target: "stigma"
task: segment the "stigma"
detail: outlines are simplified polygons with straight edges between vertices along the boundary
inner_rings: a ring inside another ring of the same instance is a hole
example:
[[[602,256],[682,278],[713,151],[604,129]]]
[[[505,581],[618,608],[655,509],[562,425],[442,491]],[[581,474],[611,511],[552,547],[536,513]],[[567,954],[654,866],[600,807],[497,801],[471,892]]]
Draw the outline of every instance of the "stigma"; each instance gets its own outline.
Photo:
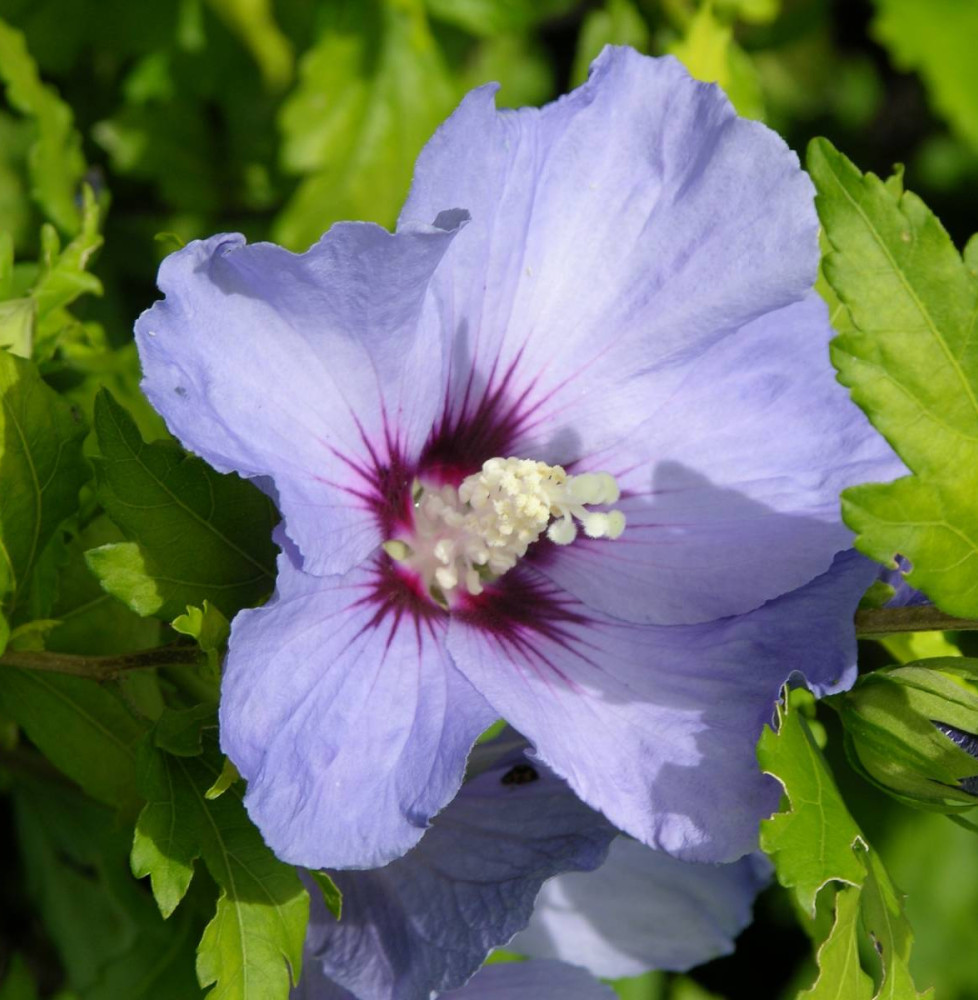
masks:
[[[544,533],[556,545],[572,544],[581,529],[588,538],[617,539],[625,529],[625,517],[619,510],[595,511],[588,507],[614,504],[621,493],[614,478],[605,472],[568,475],[562,467],[520,458],[492,458],[485,462],[479,472],[465,478],[457,488],[450,485],[430,487],[416,481],[413,488],[414,531],[383,543],[388,555],[418,575],[431,597],[447,608],[456,593],[481,594],[484,583],[497,578],[513,568]]]

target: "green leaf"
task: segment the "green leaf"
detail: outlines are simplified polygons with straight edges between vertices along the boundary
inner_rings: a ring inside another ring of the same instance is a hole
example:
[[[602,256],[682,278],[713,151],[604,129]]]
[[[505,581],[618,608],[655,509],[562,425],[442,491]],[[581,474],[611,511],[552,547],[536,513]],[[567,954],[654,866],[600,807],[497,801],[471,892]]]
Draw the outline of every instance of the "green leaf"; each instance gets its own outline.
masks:
[[[339,889],[330,877],[325,872],[311,869],[308,873],[320,890],[326,906],[337,920],[341,920],[342,910],[342,895]]]
[[[267,86],[277,91],[287,86],[291,80],[293,71],[293,56],[291,43],[282,33],[274,19],[272,0],[207,0],[210,6],[241,39],[251,52],[259,66]]]
[[[0,667],[0,710],[19,724],[34,743],[52,763],[94,798],[108,805],[132,810],[138,799],[135,780],[136,746],[146,731],[110,688],[86,679],[39,671]]]
[[[0,300],[5,300],[16,294],[14,287],[14,240],[11,232],[0,229]]]
[[[978,234],[974,234],[969,240],[965,246],[963,257],[966,266],[973,277],[978,278]]]
[[[31,358],[35,315],[35,303],[30,297],[21,297],[0,302],[0,348],[6,348],[13,354],[23,358]]]
[[[965,0],[929,0],[923,5],[917,0],[876,0],[877,16],[872,26],[873,35],[889,50],[898,69],[920,72],[935,107],[974,149],[978,151],[978,63],[974,58],[974,40],[978,35],[978,5]]]
[[[3,980],[0,984],[0,1000],[38,1000],[39,996],[36,983],[21,954],[15,953],[8,962]]]
[[[491,37],[508,33],[517,34],[526,34],[538,23],[564,15],[575,6],[576,0],[426,0],[426,4],[433,17],[456,25],[476,35]]]
[[[978,774],[978,762],[934,726],[935,719],[966,732],[978,731],[978,695],[969,685],[961,683],[962,676],[973,675],[978,661],[959,658],[925,660],[899,667],[877,670],[860,677],[854,687],[830,700],[845,726],[846,747],[850,762],[859,773],[906,805],[955,812],[969,811],[975,804],[974,798],[958,784]]]
[[[201,649],[206,654],[208,668],[203,678],[212,685],[215,691],[219,689],[221,676],[221,662],[230,634],[230,625],[227,618],[216,608],[205,600],[202,608],[188,606],[186,614],[176,617],[170,625],[177,631],[194,638]]]
[[[164,919],[169,918],[186,894],[193,876],[193,862],[199,855],[197,831],[186,823],[181,811],[184,805],[178,785],[180,775],[174,775],[174,758],[158,752],[150,745],[142,747],[139,783],[147,801],[139,816],[135,830],[130,860],[132,872],[138,879],[149,875],[154,898]]]
[[[147,748],[152,760],[142,772],[147,804],[139,818],[132,853],[133,870],[138,876],[149,874],[162,913],[171,913],[190,883],[195,858],[201,857],[221,890],[215,915],[206,928],[198,950],[197,970],[200,984],[215,987],[208,995],[215,1000],[284,1000],[289,996],[290,980],[297,981],[301,970],[302,950],[308,916],[309,898],[293,867],[276,860],[245,813],[240,797],[234,790],[212,801],[205,796],[220,774],[219,753],[210,747],[203,757],[176,757]]]
[[[586,81],[591,62],[598,56],[605,45],[612,44],[630,45],[640,51],[648,50],[650,37],[648,28],[640,12],[630,0],[607,0],[605,7],[589,12],[583,22],[579,36],[571,76],[571,84],[576,87]]]
[[[860,998],[867,1000],[933,1000],[932,993],[917,994],[907,964],[913,938],[904,912],[902,901],[879,858],[849,812],[799,707],[808,693],[793,692],[786,707],[779,708],[777,732],[766,726],[758,745],[758,759],[764,771],[775,777],[784,786],[787,802],[780,813],[761,823],[760,843],[775,865],[778,881],[792,892],[805,913],[815,919],[817,898],[822,888],[834,882],[849,886],[836,893],[834,926],[819,952],[819,977],[810,991],[801,995],[816,1000]],[[860,939],[864,927],[873,946],[865,951],[878,957],[877,986],[859,972]]]
[[[835,921],[829,936],[823,943],[818,952],[819,978],[812,988],[799,994],[799,1000],[872,1000],[874,992],[872,979],[862,970],[859,959],[858,942],[858,922],[860,914],[860,891],[854,888],[847,888],[837,892]]]
[[[216,730],[218,725],[217,714],[213,705],[201,704],[185,709],[167,709],[157,722],[154,732],[154,741],[156,746],[172,755],[190,757],[199,756],[203,751],[204,730]]]
[[[72,234],[79,229],[80,215],[75,199],[87,165],[82,154],[80,137],[73,127],[72,111],[58,96],[55,90],[41,83],[35,63],[28,53],[23,35],[0,20],[0,76],[6,85],[7,98],[11,106],[34,119],[37,128],[36,139],[29,153],[32,194],[46,215],[64,232]]]
[[[862,894],[862,916],[867,930],[882,953],[900,965],[909,961],[912,944],[912,936],[909,925],[904,914],[902,897],[892,882],[876,851],[868,850],[863,857],[867,867],[867,875]],[[896,984],[890,983],[891,992]]]
[[[86,564],[85,551],[95,546],[111,543],[121,537],[119,530],[103,513],[87,523],[80,531],[74,530],[66,543],[64,564],[58,569],[57,596],[50,615],[60,623],[46,636],[45,646],[48,650],[88,655],[115,655],[155,647],[161,642],[161,626],[158,621],[138,616],[104,590]]]
[[[194,981],[193,944],[197,931],[195,914],[188,912],[165,924],[150,899],[128,875],[126,861],[128,835],[107,810],[73,791],[17,781],[13,793],[22,860],[29,892],[60,957],[70,985],[88,1000],[190,1000],[201,995]]]
[[[501,107],[518,107],[542,104],[554,95],[554,72],[546,50],[531,39],[514,35],[501,35],[487,39],[479,45],[461,68],[458,79],[462,90],[468,91],[489,82],[500,82],[501,86],[497,96],[497,105]]]
[[[718,10],[726,14],[731,19],[738,18],[746,22],[756,24],[767,24],[777,19],[781,9],[781,0],[717,0],[716,5]]]
[[[817,208],[831,250],[824,261],[824,275],[848,313],[846,324],[832,345],[832,359],[853,397],[913,473],[887,485],[871,484],[854,487],[843,493],[843,519],[857,534],[857,548],[891,567],[898,552],[914,565],[907,579],[949,614],[978,616],[978,439],[978,281],[963,263],[945,230],[923,202],[910,192],[898,194],[872,174],[863,175],[825,140],[814,140],[809,149],[808,168],[817,187]]]
[[[255,487],[233,475],[219,475],[201,460],[187,455],[170,442],[145,443],[130,416],[105,390],[96,397],[95,424],[101,456],[95,462],[99,497],[108,514],[131,540],[128,544],[105,546],[88,553],[89,565],[105,587],[139,613],[173,619],[191,605],[202,605],[206,599],[229,618],[242,606],[257,603],[273,589],[275,549],[270,536],[276,518],[272,504]]]
[[[217,656],[226,646],[230,633],[230,625],[226,617],[206,599],[202,608],[188,606],[185,614],[179,616],[171,622],[172,627],[180,633],[194,638],[204,652]]]
[[[7,645],[8,651],[40,651],[45,649],[45,638],[59,623],[52,619],[36,619],[25,623],[11,630]]]
[[[34,353],[40,359],[50,356],[66,328],[80,328],[78,321],[66,311],[67,306],[84,294],[101,296],[102,285],[98,278],[86,270],[95,252],[101,247],[103,240],[99,230],[100,214],[92,189],[86,185],[83,189],[81,229],[62,250],[56,231],[50,225],[42,232],[43,254],[40,273],[30,293],[35,305]]]
[[[680,976],[671,980],[668,996],[668,1000],[726,1000],[720,995],[708,990],[687,976]],[[650,1000],[648,993],[642,995],[642,1000]]]
[[[165,599],[139,545],[133,542],[119,542],[106,544],[87,551],[85,557],[88,567],[98,579],[106,592],[124,602],[127,607],[140,616],[154,615],[163,606]]]
[[[0,493],[0,616],[10,616],[27,594],[35,566],[59,524],[77,508],[79,490],[90,474],[80,452],[86,429],[79,415],[42,382],[35,366],[0,349],[0,482],[4,483]]]
[[[187,96],[182,100],[157,101],[125,105],[112,117],[97,123],[92,130],[94,140],[108,153],[115,173],[153,180],[158,185],[162,198],[167,204],[189,212],[208,213],[222,205],[228,194],[227,186],[222,190],[219,145],[207,122],[205,106],[199,98]],[[165,224],[171,228],[175,221],[171,217]]]
[[[764,771],[774,776],[784,786],[790,808],[761,823],[760,846],[775,863],[780,883],[793,890],[805,911],[814,918],[816,894],[832,879],[859,886],[865,878],[865,869],[853,850],[862,840],[861,833],[841,797],[824,759],[798,709],[784,711],[778,733],[766,727],[758,745],[758,758]]]
[[[934,929],[930,934],[921,934],[914,947],[914,967],[922,981],[937,981],[939,997],[978,997],[978,966],[973,959],[978,950],[978,926],[972,916],[978,909],[978,854],[973,833],[962,829],[938,814],[914,812],[900,809],[891,811],[886,827],[886,851],[887,865],[907,893],[907,908],[916,927]]]
[[[674,1000],[669,994],[669,987],[666,980],[666,973],[657,970],[634,977],[628,977],[615,980],[609,983],[620,1000]],[[496,956],[501,955],[514,957],[502,960],[522,960],[524,956],[517,956],[513,953],[506,952],[502,949],[497,949],[491,953],[485,964],[492,964],[497,960]]]
[[[141,372],[136,345],[131,340],[120,348],[113,349],[102,327],[92,323],[74,324],[70,334],[57,339],[57,358],[46,363],[46,367],[58,381],[64,397],[80,408],[83,413],[93,413],[96,396],[101,389],[108,389],[136,422],[144,439],[155,440],[169,436],[165,424],[139,389]]]
[[[422,146],[455,105],[458,94],[428,27],[421,0],[370,0],[359,5],[345,4],[326,7],[328,22],[323,35],[301,60],[299,84],[284,105],[280,119],[283,136],[282,158],[286,170],[307,175],[277,221],[274,232],[276,241],[303,251],[338,219],[361,219],[391,226],[407,193],[414,163]]]
[[[83,213],[79,233],[61,250],[56,232],[52,229],[48,230],[44,240],[44,255],[41,272],[31,294],[37,302],[40,319],[70,304],[82,294],[102,294],[101,282],[86,270],[91,257],[103,242],[99,231],[100,212],[91,188],[86,185],[82,190]]]
[[[205,797],[209,800],[216,799],[225,793],[233,784],[241,779],[241,776],[233,762],[227,756],[223,760],[222,769],[219,776],[205,793]]]
[[[733,27],[714,15],[712,3],[707,0],[696,12],[690,21],[683,38],[669,48],[670,52],[682,61],[692,76],[705,82],[715,82],[724,90],[739,114],[753,118],[762,118],[764,111],[759,79],[750,57],[739,47],[733,37]]]
[[[33,237],[33,231],[36,227],[36,220],[28,189],[27,160],[28,151],[35,134],[33,124],[27,119],[22,119],[0,112],[0,235],[0,243],[6,242],[11,251],[11,264],[13,247],[25,247]],[[6,299],[15,293],[10,288],[11,270],[4,260],[5,253],[0,253],[0,298]]]
[[[960,650],[943,632],[911,632],[891,635],[877,640],[898,663],[903,663],[935,657],[955,657],[963,655]]]

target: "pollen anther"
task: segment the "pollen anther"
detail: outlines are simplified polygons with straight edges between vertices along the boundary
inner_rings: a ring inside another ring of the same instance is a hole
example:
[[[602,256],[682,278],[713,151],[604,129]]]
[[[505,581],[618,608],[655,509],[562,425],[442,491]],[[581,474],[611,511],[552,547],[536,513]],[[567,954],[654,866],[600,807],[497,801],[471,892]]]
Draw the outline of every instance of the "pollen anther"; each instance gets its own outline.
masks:
[[[430,593],[445,604],[458,587],[475,596],[482,592],[484,580],[496,578],[513,568],[545,531],[552,543],[565,546],[576,540],[579,523],[587,537],[617,539],[625,529],[625,516],[619,511],[591,511],[588,506],[614,504],[621,494],[613,476],[604,472],[568,475],[562,467],[520,458],[492,458],[484,463],[481,471],[467,477],[456,489],[447,485],[429,488],[416,482],[411,489],[414,502],[414,533],[408,537],[385,542],[384,549],[393,558],[418,573]]]

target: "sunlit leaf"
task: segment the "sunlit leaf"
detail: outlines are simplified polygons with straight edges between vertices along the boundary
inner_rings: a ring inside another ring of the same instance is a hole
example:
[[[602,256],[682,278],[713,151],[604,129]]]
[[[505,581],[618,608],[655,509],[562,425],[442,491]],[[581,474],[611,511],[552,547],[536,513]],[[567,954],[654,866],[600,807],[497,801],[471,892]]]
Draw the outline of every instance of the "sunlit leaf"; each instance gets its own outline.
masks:
[[[217,652],[226,645],[230,630],[227,618],[215,607],[205,600],[202,608],[191,606],[187,608],[186,613],[175,618],[171,624],[176,631],[194,638],[205,652]]]
[[[775,20],[781,11],[781,0],[716,0],[717,9],[732,19],[736,18],[749,23],[760,24],[765,24]]]
[[[884,0],[875,0],[878,13],[871,30],[889,50],[899,69],[919,72],[927,86],[934,106],[969,143],[978,152],[978,63],[974,56],[974,43],[978,35],[978,5],[967,0]]]
[[[80,230],[63,249],[56,233],[50,225],[42,232],[44,252],[37,279],[29,294],[35,305],[35,320],[32,338],[34,356],[39,362],[49,356],[60,343],[64,331],[71,329],[81,330],[81,324],[67,312],[67,307],[82,295],[90,294],[100,296],[103,292],[101,281],[87,270],[91,257],[101,246],[103,241],[100,231],[100,213],[92,190],[86,186],[83,190],[83,210]]]
[[[233,790],[211,801],[205,795],[221,773],[219,753],[210,748],[203,757],[176,757],[148,748],[149,760],[143,774],[143,786],[148,802],[137,824],[132,857],[134,872],[139,876],[149,875],[161,911],[167,916],[178,905],[192,879],[194,859],[201,857],[221,890],[215,915],[208,925],[198,948],[197,973],[202,986],[215,986],[207,996],[224,1000],[285,1000],[289,995],[290,981],[299,979],[309,900],[294,868],[275,859],[246,815],[238,793]]]
[[[799,994],[799,1000],[872,1000],[874,992],[872,979],[862,970],[859,959],[858,940],[858,922],[860,915],[860,891],[854,888],[846,888],[837,893],[835,922],[829,935],[818,950],[819,977],[814,987]]]
[[[36,304],[30,297],[21,297],[0,302],[0,349],[4,348],[14,355],[30,359],[32,352]]]
[[[650,38],[648,26],[636,6],[629,0],[608,0],[603,7],[589,12],[583,22],[579,36],[571,76],[572,85],[579,85],[586,80],[591,62],[598,56],[606,44],[629,45],[640,51],[647,50]]]
[[[219,776],[215,779],[214,783],[205,791],[205,798],[209,800],[216,799],[222,795],[236,782],[241,780],[241,776],[236,767],[230,759],[225,757],[223,761],[222,769]],[[338,895],[338,888],[336,892]]]
[[[92,255],[103,243],[99,230],[99,211],[92,189],[86,186],[82,197],[83,211],[80,230],[62,250],[55,232],[50,233],[44,241],[45,251],[40,274],[31,294],[37,302],[39,315],[42,319],[52,313],[69,305],[82,294],[101,294],[102,288],[100,281],[86,270]]]
[[[887,827],[885,848],[888,866],[907,893],[906,906],[911,919],[921,932],[914,945],[914,966],[923,981],[932,981],[939,976],[942,985],[940,996],[966,998],[978,995],[978,967],[972,958],[978,951],[978,926],[972,916],[978,909],[978,858],[974,834],[951,823],[945,816],[902,810],[895,811]]]
[[[745,117],[763,118],[763,103],[758,75],[749,57],[735,42],[731,25],[717,17],[710,2],[706,2],[696,12],[690,21],[684,37],[670,47],[670,52],[679,58],[694,77],[705,82],[715,82],[724,90],[739,113]]]
[[[197,832],[182,813],[183,802],[177,785],[180,775],[172,773],[176,765],[175,759],[148,746],[141,752],[140,786],[147,801],[141,812],[136,826],[131,855],[132,872],[138,878],[149,876],[154,897],[163,917],[168,919],[184,897],[193,877],[193,864],[199,853]]]
[[[869,484],[851,488],[843,494],[843,518],[858,533],[857,548],[891,567],[898,552],[913,564],[907,580],[947,612],[965,617],[978,616],[978,427],[978,281],[965,265],[939,221],[913,193],[891,190],[872,174],[863,175],[825,140],[815,140],[809,149],[808,166],[818,191],[817,207],[831,250],[824,261],[824,274],[848,313],[846,326],[832,344],[832,359],[853,397],[899,454],[913,474],[886,485]]]
[[[576,0],[426,0],[426,5],[433,17],[455,24],[474,34],[492,37],[508,33],[520,34],[525,33],[538,23],[565,14],[575,6]]]
[[[518,107],[541,104],[554,96],[555,81],[553,68],[546,50],[531,39],[516,35],[501,35],[488,38],[478,45],[474,53],[461,69],[460,88],[466,92],[488,82],[498,82],[501,86],[496,98],[498,107]]]
[[[336,919],[340,920],[342,916],[342,894],[334,882],[324,871],[308,871],[309,875],[319,888],[327,907]]]
[[[850,814],[822,754],[811,735],[800,706],[810,695],[797,691],[779,711],[777,731],[766,726],[758,745],[758,758],[763,770],[778,779],[785,789],[786,802],[781,812],[761,822],[760,845],[774,863],[779,882],[791,891],[806,914],[816,917],[816,897],[830,882],[842,886],[835,899],[835,921],[828,937],[819,950],[819,975],[811,991],[801,995],[812,1000],[860,1000],[934,1000],[932,992],[918,994],[907,967],[913,937],[904,912],[902,899],[893,885],[881,861]],[[878,957],[879,969],[861,971],[859,941],[865,930],[873,947],[865,951]]]
[[[963,655],[960,650],[943,632],[912,632],[891,635],[879,640],[883,646],[898,663],[906,663],[917,660],[935,657],[955,657]]]
[[[86,564],[84,552],[94,547],[120,541],[121,532],[105,515],[99,515],[79,530],[73,531],[65,546],[65,560],[59,569],[56,588],[57,596],[50,615],[59,623],[45,638],[45,648],[56,651],[96,655],[120,654],[150,648],[160,643],[160,623],[137,615],[105,591]]]
[[[458,95],[427,25],[421,0],[365,0],[364,4],[330,6],[325,31],[300,64],[300,82],[282,109],[283,163],[286,169],[306,176],[276,223],[275,240],[295,249],[304,250],[338,219],[362,219],[391,226],[407,193],[415,159],[428,137],[453,108]]]
[[[274,17],[272,0],[206,0],[211,7],[242,40],[252,53],[268,86],[274,89],[281,89],[290,82],[293,70],[293,60],[291,44],[278,27]]]
[[[80,137],[73,127],[73,115],[68,105],[62,101],[54,89],[41,82],[35,63],[28,53],[22,34],[0,20],[0,77],[6,85],[7,98],[11,106],[34,120],[37,128],[36,139],[30,151],[29,160],[33,195],[44,212],[62,231],[71,234],[79,229],[80,215],[76,199],[86,166],[82,153]]]
[[[865,869],[854,850],[862,841],[862,836],[840,795],[823,757],[798,709],[784,712],[778,732],[766,728],[758,746],[758,755],[762,768],[776,777],[785,788],[789,807],[761,824],[761,847],[775,863],[780,883],[794,891],[804,910],[814,917],[816,894],[832,880],[859,886],[865,878]]]

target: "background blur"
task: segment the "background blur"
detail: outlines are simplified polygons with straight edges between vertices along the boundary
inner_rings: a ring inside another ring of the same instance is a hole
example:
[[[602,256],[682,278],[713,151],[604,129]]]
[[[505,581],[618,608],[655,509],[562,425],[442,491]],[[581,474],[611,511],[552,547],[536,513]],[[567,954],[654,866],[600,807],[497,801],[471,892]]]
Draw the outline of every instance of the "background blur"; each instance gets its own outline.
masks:
[[[99,279],[72,310],[87,332],[116,348],[110,368],[96,371],[82,347],[49,362],[44,375],[60,387],[88,394],[94,382],[110,380],[129,407],[135,404],[136,356],[127,348],[134,319],[156,296],[153,280],[158,262],[179,241],[232,229],[302,251],[337,219],[394,222],[420,146],[470,87],[500,80],[500,105],[543,104],[585,79],[588,63],[606,42],[626,43],[653,54],[674,53],[701,79],[720,81],[742,114],[764,120],[801,154],[811,136],[825,135],[862,168],[886,175],[898,161],[906,166],[906,183],[937,211],[959,246],[978,226],[978,0],[606,0],[151,0],[0,0],[0,18],[23,32],[44,81],[54,85],[71,108],[82,145],[73,145],[71,123],[26,74],[15,43],[0,33],[0,77],[8,90],[0,108],[0,231],[10,232],[23,275],[46,252],[38,234],[46,216],[68,240],[82,229],[80,205],[52,196],[40,214],[36,191],[64,189],[64,170],[89,181],[106,213],[103,246],[89,268]],[[124,847],[106,871],[86,867],[59,838],[75,836],[60,817],[35,816],[39,831],[17,830],[7,799],[0,797],[0,975],[0,1000],[97,995],[62,993],[65,961],[101,962],[122,934],[152,934],[130,922],[127,897],[149,891],[127,877]],[[853,811],[905,892],[918,939],[913,972],[921,985],[937,984],[939,1000],[978,998],[978,852],[975,838],[942,817],[909,812],[857,781],[836,753],[833,760]],[[625,1000],[789,999],[812,978],[811,947],[785,896],[771,889],[759,900],[756,924],[742,936],[737,953],[684,977],[652,975],[618,986]],[[36,859],[17,847],[44,828],[62,879],[44,883]],[[135,412],[148,436],[162,431],[145,406]],[[867,661],[880,666],[889,655],[873,644],[864,651]],[[187,916],[188,961],[199,932]],[[827,716],[830,752],[842,744]],[[118,649],[118,636],[105,633],[107,649]]]

